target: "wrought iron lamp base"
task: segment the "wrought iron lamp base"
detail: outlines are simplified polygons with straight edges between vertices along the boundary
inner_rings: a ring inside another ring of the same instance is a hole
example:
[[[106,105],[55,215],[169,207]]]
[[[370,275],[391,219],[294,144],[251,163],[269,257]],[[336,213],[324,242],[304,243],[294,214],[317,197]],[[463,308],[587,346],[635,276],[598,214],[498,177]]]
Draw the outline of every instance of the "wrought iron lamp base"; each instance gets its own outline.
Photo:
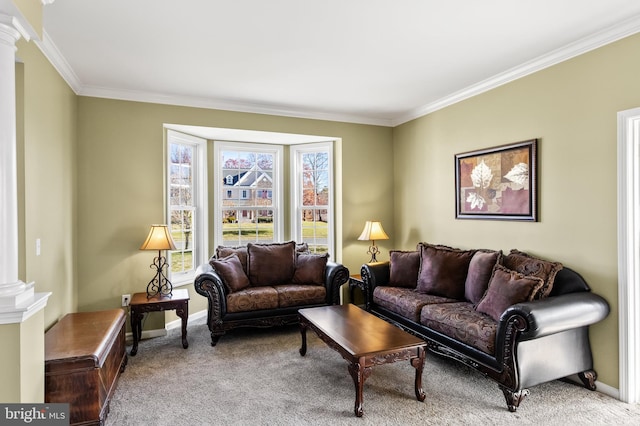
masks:
[[[172,284],[165,274],[165,269],[169,267],[165,256],[162,256],[160,249],[158,256],[154,258],[153,262],[149,267],[156,270],[156,274],[149,282],[146,289],[147,295],[147,299],[158,295],[164,296],[172,294]]]

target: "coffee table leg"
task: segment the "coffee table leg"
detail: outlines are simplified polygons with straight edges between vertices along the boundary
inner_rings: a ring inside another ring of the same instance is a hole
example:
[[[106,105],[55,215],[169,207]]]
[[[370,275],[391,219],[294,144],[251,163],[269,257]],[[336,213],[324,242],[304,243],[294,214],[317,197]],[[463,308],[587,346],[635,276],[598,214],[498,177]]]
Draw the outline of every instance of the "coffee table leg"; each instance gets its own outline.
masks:
[[[422,387],[422,374],[424,365],[425,355],[425,350],[423,346],[418,349],[418,357],[410,359],[411,365],[416,369],[415,376],[415,394],[418,401],[425,401],[426,395]]]
[[[365,380],[370,376],[373,367],[365,367],[365,360],[363,357],[357,362],[349,364],[348,369],[354,382],[356,393],[354,412],[357,417],[361,417],[363,414],[363,388]]]
[[[300,321],[300,328],[302,341],[302,345],[300,349],[299,350],[301,356],[305,356],[307,349],[307,340],[306,338],[307,324],[302,321]]]

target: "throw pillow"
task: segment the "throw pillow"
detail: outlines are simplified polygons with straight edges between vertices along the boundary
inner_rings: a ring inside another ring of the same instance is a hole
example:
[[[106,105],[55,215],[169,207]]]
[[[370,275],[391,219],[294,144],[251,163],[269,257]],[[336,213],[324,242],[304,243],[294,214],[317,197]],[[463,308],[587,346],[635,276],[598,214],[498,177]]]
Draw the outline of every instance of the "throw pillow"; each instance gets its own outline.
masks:
[[[325,271],[328,258],[328,254],[297,254],[295,270],[292,281],[293,283],[298,284],[325,285]]]
[[[226,247],[228,246],[218,246],[216,250],[216,258],[221,259],[229,256],[232,254],[237,254],[240,261],[242,265],[244,272],[247,273],[247,257],[248,255],[246,246]]]
[[[543,279],[533,276],[527,276],[508,269],[500,265],[495,265],[488,288],[484,296],[480,302],[476,307],[477,311],[488,315],[495,320],[499,321],[502,314],[508,307],[517,303],[533,300],[534,296],[544,284]]]
[[[238,254],[234,253],[229,256],[221,259],[211,259],[210,264],[220,276],[227,289],[230,293],[237,292],[250,286],[249,280],[243,269]]]
[[[494,267],[499,261],[502,256],[502,251],[484,250],[478,250],[473,256],[470,262],[465,284],[465,299],[474,304],[476,304],[480,301],[487,289]]]
[[[463,250],[442,246],[420,243],[419,245],[421,257],[420,267],[418,276],[417,287],[418,292],[461,300],[464,298],[465,282],[470,261],[476,250]]]
[[[503,258],[502,263],[507,268],[528,276],[535,276],[540,278],[544,281],[544,285],[535,297],[537,299],[541,299],[548,296],[552,289],[557,272],[563,268],[562,264],[558,262],[553,262],[540,259],[520,251],[516,249],[512,249],[508,255]]]
[[[390,253],[390,273],[389,286],[398,287],[415,288],[417,284],[418,276],[420,265],[420,251],[406,251],[392,250]]]
[[[306,253],[304,254],[310,253],[307,241],[302,243],[296,243],[296,250],[295,248],[296,253]]]
[[[268,286],[280,284],[290,284],[295,270],[295,242],[291,241],[286,243],[278,243],[260,244],[248,243],[247,247],[248,253],[248,274],[250,281],[253,286]]]

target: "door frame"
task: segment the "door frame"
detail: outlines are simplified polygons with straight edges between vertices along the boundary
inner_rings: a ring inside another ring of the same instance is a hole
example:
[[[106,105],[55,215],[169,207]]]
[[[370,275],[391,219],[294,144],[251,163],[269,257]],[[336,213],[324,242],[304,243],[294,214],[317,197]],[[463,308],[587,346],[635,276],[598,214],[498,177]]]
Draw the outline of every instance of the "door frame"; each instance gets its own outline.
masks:
[[[619,399],[628,403],[638,403],[638,386],[640,382],[640,315],[639,311],[640,307],[640,107],[618,112],[618,274],[619,343]]]

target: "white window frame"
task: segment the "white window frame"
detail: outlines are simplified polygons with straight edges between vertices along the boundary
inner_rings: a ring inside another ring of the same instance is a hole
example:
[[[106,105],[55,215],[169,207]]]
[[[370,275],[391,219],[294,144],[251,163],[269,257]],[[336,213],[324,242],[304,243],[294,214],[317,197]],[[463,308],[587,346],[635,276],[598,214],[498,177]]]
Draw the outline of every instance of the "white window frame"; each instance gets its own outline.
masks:
[[[278,242],[283,240],[284,219],[284,210],[283,206],[284,200],[283,187],[283,167],[284,163],[283,158],[284,147],[282,145],[257,143],[218,141],[214,141],[214,177],[213,188],[214,200],[213,204],[214,212],[212,217],[214,232],[214,240],[218,245],[222,245],[223,238],[222,221],[222,205],[221,200],[223,200],[224,190],[222,183],[224,179],[222,166],[222,151],[268,152],[274,154],[273,177],[273,181],[274,195],[270,209],[272,209],[276,218],[273,222],[274,230],[274,241]]]
[[[329,155],[329,179],[330,195],[327,208],[328,212],[327,246],[330,258],[335,259],[335,196],[336,192],[334,174],[334,141],[310,143],[291,145],[290,150],[290,167],[292,179],[291,215],[291,237],[296,241],[303,242],[302,233],[302,181],[301,176],[303,171],[303,167],[301,159],[304,153],[323,151],[327,151]]]
[[[193,270],[173,274],[169,266],[168,276],[174,287],[192,283],[195,278],[195,271],[198,266],[208,260],[208,227],[207,223],[208,211],[207,207],[208,203],[207,174],[206,160],[207,156],[207,140],[172,130],[167,130],[166,147],[165,174],[166,219],[170,227],[171,210],[170,178],[170,145],[174,143],[194,146],[194,155],[192,159],[193,198],[195,218],[192,231],[193,253],[192,262]],[[171,254],[169,251],[168,256],[169,265],[171,263]]]

